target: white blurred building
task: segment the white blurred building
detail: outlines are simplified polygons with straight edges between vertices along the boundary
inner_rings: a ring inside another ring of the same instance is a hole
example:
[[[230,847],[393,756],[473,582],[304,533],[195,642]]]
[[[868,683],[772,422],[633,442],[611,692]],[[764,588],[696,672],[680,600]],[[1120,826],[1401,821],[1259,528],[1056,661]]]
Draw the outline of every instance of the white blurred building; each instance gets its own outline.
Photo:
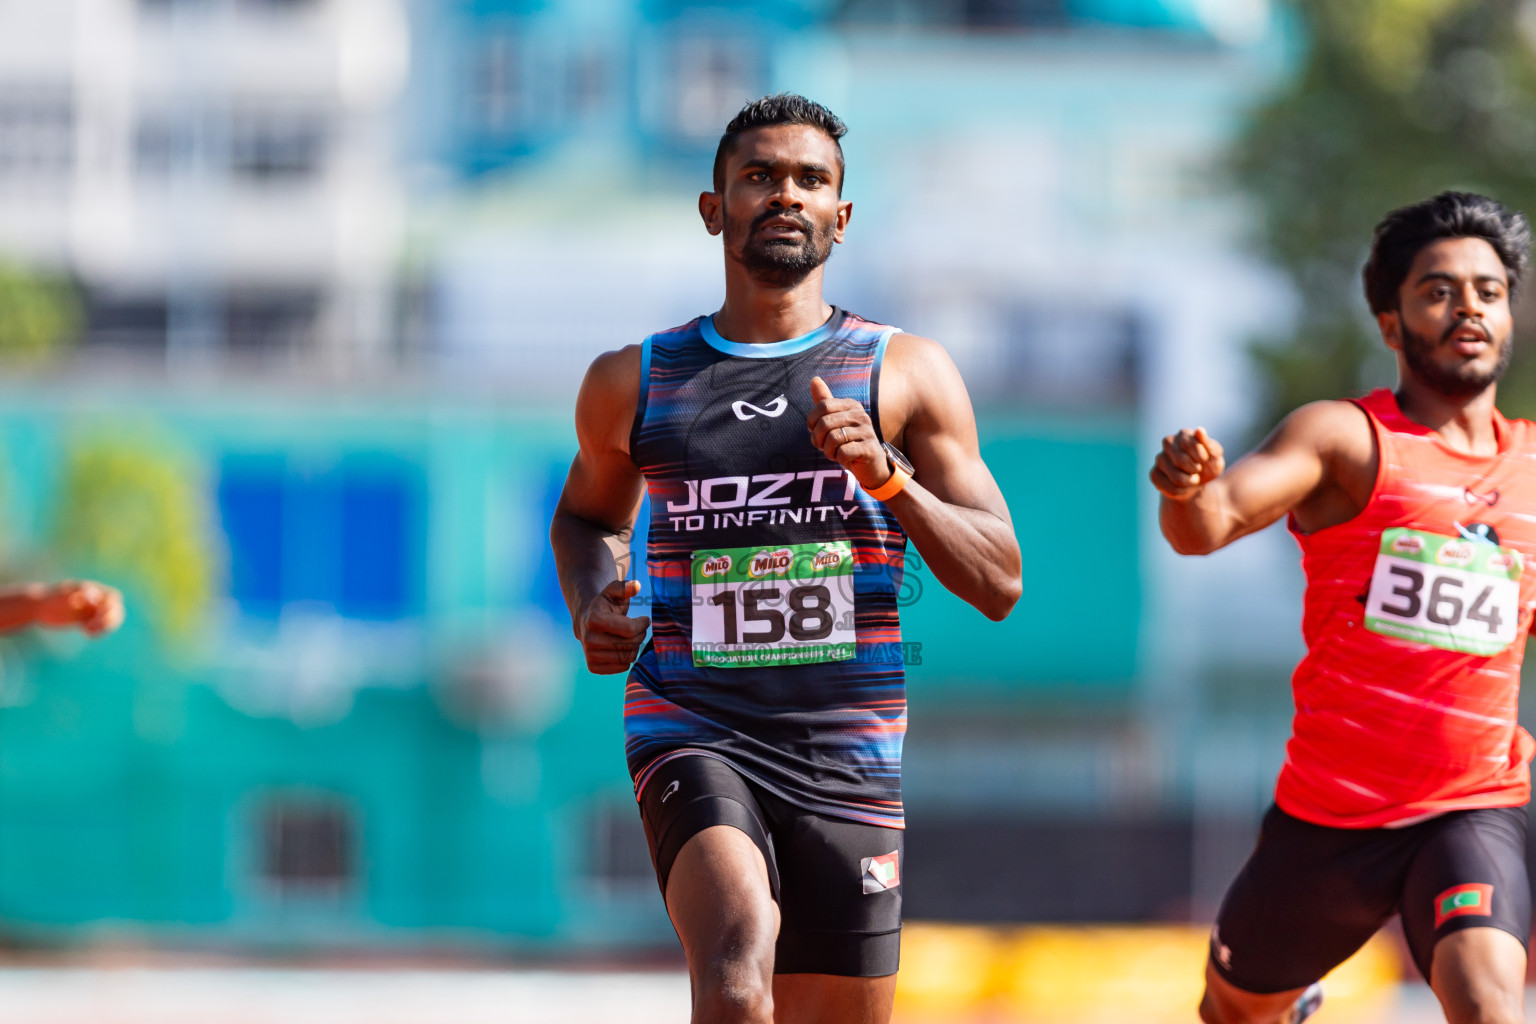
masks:
[[[90,320],[86,356],[134,351],[144,363],[179,369],[215,368],[253,355],[346,371],[368,363],[390,344],[391,280],[400,249],[402,201],[396,179],[390,111],[409,69],[409,28],[398,0],[0,0],[0,257],[72,274],[83,288]]]

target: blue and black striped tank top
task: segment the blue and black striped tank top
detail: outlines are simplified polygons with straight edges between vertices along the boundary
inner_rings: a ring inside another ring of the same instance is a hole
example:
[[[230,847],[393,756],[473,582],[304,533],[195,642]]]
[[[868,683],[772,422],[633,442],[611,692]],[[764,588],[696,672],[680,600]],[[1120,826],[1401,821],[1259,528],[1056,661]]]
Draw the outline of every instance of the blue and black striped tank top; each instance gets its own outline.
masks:
[[[631,436],[631,456],[646,477],[651,511],[647,563],[651,587],[652,640],[630,671],[625,704],[626,754],[638,794],[657,766],[688,751],[716,756],[769,791],[806,810],[861,822],[901,828],[900,757],[907,722],[898,610],[906,537],[896,518],[813,445],[806,424],[811,406],[810,379],[820,375],[836,396],[860,400],[878,429],[878,376],[887,341],[897,330],[837,309],[825,325],[802,337],[769,344],[736,344],[718,336],[708,316],[649,337],[643,347],[640,399]]]

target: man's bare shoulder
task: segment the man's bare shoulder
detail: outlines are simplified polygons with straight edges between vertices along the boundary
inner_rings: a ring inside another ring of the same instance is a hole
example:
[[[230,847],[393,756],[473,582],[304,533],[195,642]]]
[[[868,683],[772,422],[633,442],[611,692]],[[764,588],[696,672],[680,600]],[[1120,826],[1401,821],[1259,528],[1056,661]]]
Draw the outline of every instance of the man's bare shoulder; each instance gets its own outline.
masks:
[[[942,393],[953,387],[963,387],[958,369],[946,349],[936,340],[923,336],[897,332],[889,339],[882,371],[882,380],[888,375],[894,376],[905,391],[915,395],[923,395],[931,391]]]
[[[891,336],[887,344],[886,359],[888,363],[893,359],[903,364],[921,365],[925,363],[936,362],[952,366],[953,362],[946,350],[938,341],[927,337],[898,331]]]
[[[577,401],[576,418],[578,435],[584,447],[591,445],[603,448],[611,448],[627,453],[629,430],[638,405],[642,357],[641,345],[628,345],[597,356],[590,365],[581,386]]]
[[[959,418],[963,420],[970,409],[969,398],[957,367],[945,348],[934,339],[914,334],[896,333],[889,340],[880,377],[880,414],[882,429],[887,437],[901,436],[910,423],[926,422],[930,427]]]
[[[1374,434],[1367,414],[1358,404],[1347,400],[1320,400],[1301,406],[1285,417],[1270,438],[1277,445],[1308,447],[1327,455],[1350,457],[1355,456],[1368,461],[1374,450]]]
[[[589,385],[605,390],[612,389],[634,391],[638,390],[642,359],[642,345],[632,344],[597,355],[587,372],[584,388]]]

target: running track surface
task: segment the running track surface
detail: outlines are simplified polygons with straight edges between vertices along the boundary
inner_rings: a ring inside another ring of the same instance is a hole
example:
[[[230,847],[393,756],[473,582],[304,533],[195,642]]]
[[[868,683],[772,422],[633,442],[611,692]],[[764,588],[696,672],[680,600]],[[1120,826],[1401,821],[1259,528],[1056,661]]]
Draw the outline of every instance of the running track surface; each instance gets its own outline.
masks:
[[[9,1024],[427,1024],[447,1020],[465,1024],[684,1024],[689,1016],[686,975],[668,971],[638,973],[405,969],[396,971],[153,966],[149,967],[0,967],[0,1019]],[[1443,1019],[1431,995],[1422,985],[1408,986],[1388,1017],[1395,1024],[1435,1024]],[[920,1024],[1028,1024],[1011,1020],[958,1018],[948,1021],[923,1020]],[[1378,1024],[1332,1017],[1325,1009],[1317,1024]],[[1532,990],[1527,1020],[1536,1024],[1536,990]]]

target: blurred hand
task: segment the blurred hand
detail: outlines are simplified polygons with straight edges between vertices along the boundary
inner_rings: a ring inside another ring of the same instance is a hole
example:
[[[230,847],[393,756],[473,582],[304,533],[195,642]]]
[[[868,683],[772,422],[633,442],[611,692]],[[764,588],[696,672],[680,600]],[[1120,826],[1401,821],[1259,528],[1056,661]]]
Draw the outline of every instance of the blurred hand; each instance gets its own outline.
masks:
[[[111,632],[123,623],[125,612],[121,594],[116,589],[98,582],[87,581],[65,581],[48,587],[37,600],[33,620],[36,625],[51,628],[66,628],[78,626],[86,635],[95,636]]]
[[[631,617],[627,615],[630,600],[640,591],[640,582],[616,580],[610,583],[583,608],[579,617],[579,634],[589,670],[599,674],[611,674],[626,671],[636,657],[650,624],[649,616]]]
[[[829,458],[850,472],[865,490],[876,489],[889,479],[893,471],[863,404],[857,400],[836,398],[821,377],[811,378],[810,387],[813,407],[807,422],[813,444]]]
[[[1182,430],[1163,439],[1163,450],[1157,457],[1150,475],[1151,483],[1167,498],[1177,501],[1185,501],[1197,494],[1204,485],[1219,476],[1225,468],[1223,448],[1202,428]]]

